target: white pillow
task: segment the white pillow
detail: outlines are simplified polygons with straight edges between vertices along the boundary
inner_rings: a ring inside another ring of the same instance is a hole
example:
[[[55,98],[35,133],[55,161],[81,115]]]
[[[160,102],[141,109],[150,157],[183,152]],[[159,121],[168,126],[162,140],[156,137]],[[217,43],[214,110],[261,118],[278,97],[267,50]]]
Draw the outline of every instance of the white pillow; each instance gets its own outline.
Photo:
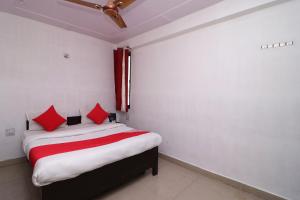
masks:
[[[29,129],[27,130],[33,131],[44,130],[44,128],[38,124],[38,123],[33,120],[35,118],[42,114],[44,112],[27,112],[26,115],[26,117],[29,123]],[[63,118],[67,119],[67,114],[65,113],[60,113],[58,111],[58,114],[60,114]],[[58,127],[60,128],[67,127],[67,121],[65,122],[60,126]]]

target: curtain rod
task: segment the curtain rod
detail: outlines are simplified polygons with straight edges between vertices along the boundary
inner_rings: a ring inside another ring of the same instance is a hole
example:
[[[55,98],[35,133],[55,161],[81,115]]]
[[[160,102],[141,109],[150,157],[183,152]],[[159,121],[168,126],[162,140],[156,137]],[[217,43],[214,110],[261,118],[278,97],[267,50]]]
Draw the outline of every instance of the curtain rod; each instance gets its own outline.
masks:
[[[116,47],[118,48],[122,48],[132,50],[132,48],[128,46],[124,46],[122,47]]]

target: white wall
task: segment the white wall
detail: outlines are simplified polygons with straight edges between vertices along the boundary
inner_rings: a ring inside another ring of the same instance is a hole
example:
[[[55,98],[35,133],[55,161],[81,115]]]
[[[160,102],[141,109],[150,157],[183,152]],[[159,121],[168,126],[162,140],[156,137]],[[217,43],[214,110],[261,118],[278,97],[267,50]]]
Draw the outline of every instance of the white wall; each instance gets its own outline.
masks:
[[[30,111],[39,112],[44,110],[53,103],[59,111],[64,111],[70,114],[77,114],[80,106],[94,105],[98,100],[103,104],[104,108],[113,112],[115,103],[114,96],[113,61],[112,44],[96,39],[58,28],[27,19],[4,13],[0,13],[0,109],[1,113],[0,118],[0,160],[10,159],[23,156],[21,148],[21,135],[25,128],[25,112]],[[16,137],[5,137],[4,130],[7,128],[16,128]],[[63,57],[64,53],[70,53],[70,60]]]
[[[132,60],[132,89],[130,117],[128,123],[132,126],[143,129],[156,131],[162,135],[164,140],[160,150],[163,153],[205,169],[288,199],[298,200],[300,196],[300,86],[300,25],[300,1],[295,0],[264,9],[217,24],[190,32],[170,39],[143,46],[141,38],[153,38],[159,36],[159,30],[166,30],[168,26],[176,26],[179,31],[182,20],[124,42],[122,43],[140,47],[133,51]],[[294,40],[295,45],[290,47],[266,50],[260,50],[261,44]]]

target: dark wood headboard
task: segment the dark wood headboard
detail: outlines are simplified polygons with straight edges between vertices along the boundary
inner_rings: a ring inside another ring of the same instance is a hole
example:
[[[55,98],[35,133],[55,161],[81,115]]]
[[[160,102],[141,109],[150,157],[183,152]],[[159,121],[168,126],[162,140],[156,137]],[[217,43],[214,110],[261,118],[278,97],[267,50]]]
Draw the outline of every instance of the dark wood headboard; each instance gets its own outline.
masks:
[[[83,117],[79,116],[69,116],[71,117],[67,117],[67,125],[70,126],[74,125],[81,124],[81,118]],[[116,121],[116,113],[109,113],[109,116],[108,117],[110,122]],[[26,120],[26,130],[29,130],[29,122],[30,121]]]
[[[81,124],[81,121],[82,117],[80,116],[70,116],[72,117],[67,117],[67,125],[70,126],[74,125]]]

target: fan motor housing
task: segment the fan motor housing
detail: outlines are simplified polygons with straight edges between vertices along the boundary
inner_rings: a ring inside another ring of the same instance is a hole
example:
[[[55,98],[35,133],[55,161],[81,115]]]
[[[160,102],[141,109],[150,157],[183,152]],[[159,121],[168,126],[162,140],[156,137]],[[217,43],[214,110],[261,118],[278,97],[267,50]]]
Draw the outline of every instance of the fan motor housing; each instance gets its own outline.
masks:
[[[112,8],[107,6],[104,6],[103,8],[103,12],[108,15],[111,16],[116,16],[118,14],[118,10],[117,7]]]

